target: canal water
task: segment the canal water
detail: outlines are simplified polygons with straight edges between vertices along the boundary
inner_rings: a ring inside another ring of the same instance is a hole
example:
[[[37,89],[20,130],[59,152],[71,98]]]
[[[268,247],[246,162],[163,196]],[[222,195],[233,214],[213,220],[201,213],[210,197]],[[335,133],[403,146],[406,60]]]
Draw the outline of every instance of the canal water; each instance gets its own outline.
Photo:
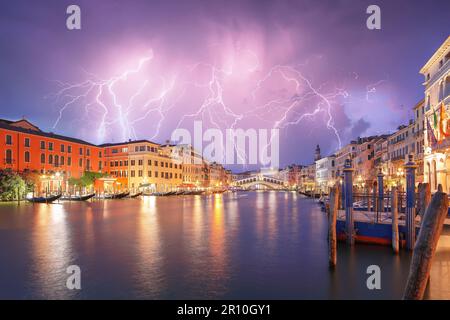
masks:
[[[338,266],[332,273],[328,267],[327,244],[327,223],[325,215],[314,201],[291,192],[271,192],[230,193],[208,196],[148,197],[133,199],[45,204],[0,204],[0,299],[41,299],[307,299],[400,299],[408,273],[410,257],[405,251],[398,256],[393,255],[389,247],[360,245],[350,248],[344,244],[338,245]],[[450,245],[439,252],[437,261],[433,266],[432,281],[427,296],[433,298],[449,298],[449,284]],[[78,265],[81,269],[81,290],[67,290],[66,285],[68,265]],[[381,267],[381,290],[369,290],[366,285],[367,269],[371,264]]]

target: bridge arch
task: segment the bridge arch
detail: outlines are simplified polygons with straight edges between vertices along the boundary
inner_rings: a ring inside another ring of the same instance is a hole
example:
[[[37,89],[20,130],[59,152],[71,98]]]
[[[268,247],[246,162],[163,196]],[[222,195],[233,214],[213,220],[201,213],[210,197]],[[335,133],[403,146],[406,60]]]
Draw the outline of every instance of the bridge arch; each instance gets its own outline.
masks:
[[[255,174],[251,176],[238,180],[234,182],[234,186],[239,187],[245,189],[250,189],[257,188],[261,186],[267,189],[271,189],[275,190],[280,189],[285,189],[284,181],[273,177]]]

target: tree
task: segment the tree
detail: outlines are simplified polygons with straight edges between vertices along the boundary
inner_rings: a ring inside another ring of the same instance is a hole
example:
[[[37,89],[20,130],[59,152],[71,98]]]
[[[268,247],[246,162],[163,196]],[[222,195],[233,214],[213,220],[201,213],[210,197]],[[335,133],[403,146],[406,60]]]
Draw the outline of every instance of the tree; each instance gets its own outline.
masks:
[[[32,171],[24,171],[24,172],[20,174],[23,180],[25,181],[26,185],[26,191],[29,192],[33,192],[35,188],[35,186],[39,184],[40,180],[40,175],[38,171],[34,170]]]
[[[86,171],[81,178],[82,185],[86,187],[90,186],[94,184],[95,180],[101,178],[105,176],[105,174],[96,172]]]
[[[94,184],[95,180],[105,176],[105,174],[101,173],[86,171],[85,171],[82,177],[79,178],[75,178],[71,177],[68,182],[72,186],[78,187],[80,188],[92,186]]]
[[[27,186],[24,180],[20,176],[20,175],[10,170],[0,170],[0,199],[3,201],[10,201],[17,200],[23,197],[27,189]]]

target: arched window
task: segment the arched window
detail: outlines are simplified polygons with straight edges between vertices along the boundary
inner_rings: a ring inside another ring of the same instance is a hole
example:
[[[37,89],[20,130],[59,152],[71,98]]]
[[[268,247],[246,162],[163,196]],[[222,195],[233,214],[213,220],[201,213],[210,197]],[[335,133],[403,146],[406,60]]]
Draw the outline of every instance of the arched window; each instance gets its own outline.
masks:
[[[24,158],[25,162],[29,163],[30,161],[30,153],[29,151],[25,151]]]
[[[444,96],[444,88],[445,82],[443,81],[441,81],[439,85],[439,93],[438,98],[439,96],[439,101],[443,100]]]
[[[42,153],[40,158],[41,164],[45,164],[45,154]]]
[[[446,80],[444,82],[444,98],[445,98],[449,96],[450,96],[450,73],[446,78]]]
[[[57,166],[59,165],[59,156],[57,155],[55,155],[54,160],[54,165]]]
[[[50,154],[48,157],[48,163],[51,164],[53,163],[53,155]]]
[[[65,162],[64,156],[61,156],[60,159],[60,163],[62,166],[66,163]]]
[[[7,149],[6,152],[5,157],[6,155],[5,159],[5,163],[8,164],[12,164],[12,151],[11,149]]]

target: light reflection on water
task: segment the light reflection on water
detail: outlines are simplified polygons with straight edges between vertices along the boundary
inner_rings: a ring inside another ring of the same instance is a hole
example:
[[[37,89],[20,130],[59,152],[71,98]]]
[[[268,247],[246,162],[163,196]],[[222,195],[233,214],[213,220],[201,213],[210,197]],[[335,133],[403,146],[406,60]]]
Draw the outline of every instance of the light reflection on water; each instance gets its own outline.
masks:
[[[339,243],[337,269],[332,272],[328,269],[327,244],[327,223],[324,214],[312,200],[303,198],[292,192],[256,192],[252,193],[231,193],[208,196],[178,197],[147,197],[136,199],[65,203],[46,205],[23,204],[19,207],[12,204],[0,205],[0,298],[38,298],[61,299],[82,298],[157,299],[230,298],[243,299],[282,298],[357,299],[401,298],[409,267],[409,254],[404,252],[397,256],[393,255],[389,247],[357,245],[354,249]],[[430,288],[427,293],[430,298],[449,298],[450,235],[447,230],[441,241],[433,267]],[[366,267],[376,263],[382,268],[382,291],[369,291],[366,287]],[[72,264],[80,265],[82,272],[82,291],[66,290],[66,268]]]

